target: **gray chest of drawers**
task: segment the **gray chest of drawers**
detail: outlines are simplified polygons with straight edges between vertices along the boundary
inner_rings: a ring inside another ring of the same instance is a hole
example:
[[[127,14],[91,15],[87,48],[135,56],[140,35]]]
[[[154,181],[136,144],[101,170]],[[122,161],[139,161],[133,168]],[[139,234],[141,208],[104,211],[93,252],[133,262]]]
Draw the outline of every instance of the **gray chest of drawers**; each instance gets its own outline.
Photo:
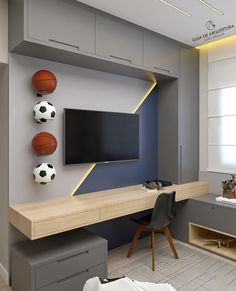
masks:
[[[28,241],[20,243],[12,247],[11,260],[11,273],[12,287],[14,291],[78,291],[82,290],[84,284],[87,279],[96,276],[103,278],[107,277],[107,241],[83,229],[77,230],[34,241]]]

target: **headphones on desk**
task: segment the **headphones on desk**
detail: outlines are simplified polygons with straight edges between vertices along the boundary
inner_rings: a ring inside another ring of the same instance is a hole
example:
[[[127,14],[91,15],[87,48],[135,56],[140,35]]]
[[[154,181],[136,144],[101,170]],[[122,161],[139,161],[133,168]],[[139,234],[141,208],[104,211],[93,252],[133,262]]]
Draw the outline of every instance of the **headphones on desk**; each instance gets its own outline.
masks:
[[[156,190],[154,189],[158,190],[162,189],[162,184],[160,182],[156,181],[146,181],[143,185],[143,187],[153,190]]]

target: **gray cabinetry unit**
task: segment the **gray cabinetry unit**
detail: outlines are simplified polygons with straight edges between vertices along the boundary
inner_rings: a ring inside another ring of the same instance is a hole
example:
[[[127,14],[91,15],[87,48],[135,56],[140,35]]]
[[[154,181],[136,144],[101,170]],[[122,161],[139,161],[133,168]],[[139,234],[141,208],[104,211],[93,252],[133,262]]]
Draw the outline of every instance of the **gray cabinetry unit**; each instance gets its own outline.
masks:
[[[12,247],[11,260],[12,287],[14,291],[31,291],[35,290],[42,291],[51,291],[55,290],[60,291],[81,291],[86,280],[91,277],[98,276],[105,279],[107,275],[107,241],[83,229],[77,230],[34,241],[28,241],[20,243]]]
[[[143,29],[133,24],[107,14],[74,0],[9,0],[9,48],[10,52],[26,55],[93,69],[147,80],[153,80],[154,73],[157,79],[170,78],[175,78],[179,76],[180,49],[179,44],[175,41]]]
[[[199,55],[196,51],[185,48],[181,48],[180,55],[180,60],[181,66],[179,84],[180,82],[179,103],[179,111],[180,109],[179,124],[180,129],[179,132],[179,148],[180,160],[179,179],[180,183],[186,183],[191,181],[198,180],[199,164]]]
[[[214,229],[218,231],[228,233],[236,236],[235,222],[236,206],[220,203],[215,200],[218,195],[211,194],[207,194],[209,195],[200,196],[190,200],[188,205],[189,209],[189,222],[195,223],[206,227]]]
[[[143,37],[143,63],[144,67],[151,68],[151,70],[162,72],[175,76],[179,76],[180,50],[179,45],[166,39],[151,33],[144,32]]]
[[[74,1],[54,0],[31,0],[24,4],[27,6],[27,10],[25,9],[24,17],[25,29],[25,38],[28,38],[34,41],[40,41],[45,42],[49,45],[55,46],[69,47],[77,51],[95,53],[95,14],[80,7]]]
[[[114,60],[122,61],[129,64],[142,65],[142,31],[131,25],[120,21],[115,20],[107,16],[96,14],[96,54],[102,56],[108,57]]]
[[[181,60],[180,65],[180,79],[165,81],[159,83],[158,114],[158,178],[168,180],[174,183],[185,183],[198,180],[198,171],[199,167],[198,162],[198,154],[199,118],[199,93],[198,88],[199,84],[198,71],[198,53],[194,50],[180,47]]]

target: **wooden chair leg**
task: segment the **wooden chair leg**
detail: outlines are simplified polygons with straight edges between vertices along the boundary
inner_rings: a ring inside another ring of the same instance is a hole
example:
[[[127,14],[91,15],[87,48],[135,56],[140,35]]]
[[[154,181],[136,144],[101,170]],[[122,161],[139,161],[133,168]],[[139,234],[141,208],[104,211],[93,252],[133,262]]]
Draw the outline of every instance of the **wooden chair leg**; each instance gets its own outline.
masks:
[[[151,237],[152,253],[152,271],[155,271],[155,230],[153,229],[152,228]]]
[[[142,226],[140,225],[138,226],[132,241],[127,254],[127,258],[129,258],[131,255],[136,245],[138,239],[142,231]]]
[[[179,257],[176,250],[175,246],[173,242],[171,234],[169,229],[168,226],[164,227],[163,229],[168,241],[174,255],[176,259],[179,259]]]

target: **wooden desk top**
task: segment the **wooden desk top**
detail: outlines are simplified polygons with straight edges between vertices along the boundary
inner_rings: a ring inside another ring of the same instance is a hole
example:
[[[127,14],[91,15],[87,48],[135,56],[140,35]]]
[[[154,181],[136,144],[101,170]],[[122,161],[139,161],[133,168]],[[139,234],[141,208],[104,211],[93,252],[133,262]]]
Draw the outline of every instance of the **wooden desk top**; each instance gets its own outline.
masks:
[[[137,185],[84,194],[76,196],[66,196],[58,198],[39,202],[19,204],[10,206],[9,211],[9,222],[32,240],[77,228],[88,225],[123,216],[144,210],[153,208],[155,201],[159,194],[176,190],[176,201],[184,200],[201,195],[208,194],[208,182],[194,182],[185,184],[169,186],[162,190],[147,192],[143,190],[142,185]]]

